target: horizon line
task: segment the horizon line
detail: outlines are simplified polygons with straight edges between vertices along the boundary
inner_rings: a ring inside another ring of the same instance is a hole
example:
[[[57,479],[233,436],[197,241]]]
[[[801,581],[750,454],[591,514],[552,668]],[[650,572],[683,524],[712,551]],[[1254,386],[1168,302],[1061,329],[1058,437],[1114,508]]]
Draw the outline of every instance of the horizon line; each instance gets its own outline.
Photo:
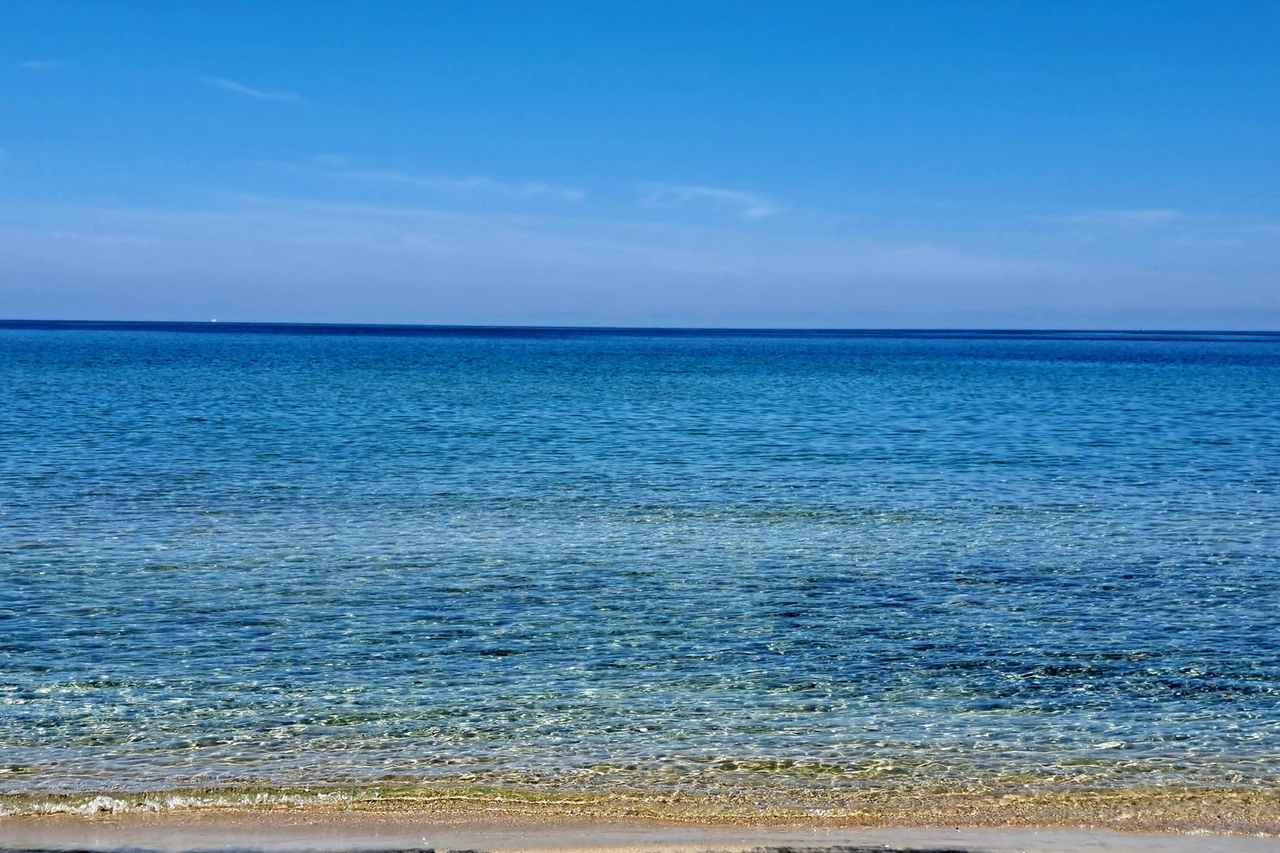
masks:
[[[285,334],[326,333],[345,335],[416,336],[479,333],[605,335],[778,335],[903,337],[1018,337],[1044,339],[1056,336],[1078,338],[1093,336],[1112,338],[1127,336],[1146,340],[1203,338],[1207,336],[1280,339],[1280,329],[1254,330],[1105,328],[951,327],[795,327],[552,325],[524,324],[460,324],[350,323],[290,321],[88,320],[0,318],[0,329],[132,331],[172,331],[176,332]]]

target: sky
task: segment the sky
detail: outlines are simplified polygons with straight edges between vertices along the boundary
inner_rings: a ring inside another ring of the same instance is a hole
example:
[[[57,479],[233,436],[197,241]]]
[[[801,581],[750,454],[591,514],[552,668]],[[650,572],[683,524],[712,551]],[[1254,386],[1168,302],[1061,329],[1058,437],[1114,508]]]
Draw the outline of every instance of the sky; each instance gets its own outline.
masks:
[[[594,0],[587,2],[435,2],[6,0],[0,4],[0,318],[617,326],[1280,329],[1280,2],[873,2]]]

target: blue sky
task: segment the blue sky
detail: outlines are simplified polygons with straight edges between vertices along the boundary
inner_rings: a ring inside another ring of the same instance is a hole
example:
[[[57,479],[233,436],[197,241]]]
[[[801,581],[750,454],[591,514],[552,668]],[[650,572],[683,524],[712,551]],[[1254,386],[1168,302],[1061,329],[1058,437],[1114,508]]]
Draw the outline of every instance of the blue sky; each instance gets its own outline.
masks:
[[[1280,4],[1269,2],[560,2],[72,2],[8,0],[0,24],[0,317],[696,326],[1280,328]]]

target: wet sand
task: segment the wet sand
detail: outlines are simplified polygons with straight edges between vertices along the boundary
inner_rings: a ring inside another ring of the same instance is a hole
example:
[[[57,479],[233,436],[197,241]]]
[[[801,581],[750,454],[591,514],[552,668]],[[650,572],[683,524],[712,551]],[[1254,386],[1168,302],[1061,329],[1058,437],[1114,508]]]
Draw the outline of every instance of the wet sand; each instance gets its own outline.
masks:
[[[698,853],[702,851],[899,849],[929,851],[1061,851],[1169,851],[1280,851],[1280,794],[1263,790],[1048,792],[1013,794],[933,793],[926,797],[896,791],[789,805],[760,805],[744,797],[704,797],[631,793],[597,794],[415,788],[369,792],[220,792],[40,800],[44,814],[11,814],[0,819],[0,850],[122,851],[350,851],[356,853],[417,850],[565,853]]]

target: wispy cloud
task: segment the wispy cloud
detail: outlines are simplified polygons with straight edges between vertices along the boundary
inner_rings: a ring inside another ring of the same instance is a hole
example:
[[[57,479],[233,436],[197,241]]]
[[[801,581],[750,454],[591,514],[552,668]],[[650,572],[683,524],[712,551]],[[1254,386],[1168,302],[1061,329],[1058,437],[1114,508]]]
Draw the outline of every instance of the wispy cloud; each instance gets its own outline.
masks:
[[[641,202],[651,206],[671,206],[690,203],[703,202],[734,210],[741,218],[752,220],[767,218],[780,212],[780,208],[772,201],[761,195],[750,192],[702,186],[684,186],[658,185]]]
[[[322,174],[339,179],[398,185],[439,192],[482,192],[509,196],[548,197],[571,202],[582,201],[586,194],[578,189],[539,182],[505,182],[482,176],[474,176],[463,178],[433,175],[423,175],[391,170],[324,170]]]
[[[62,67],[66,64],[62,61],[48,60],[33,60],[31,61],[25,61],[17,63],[15,67],[19,69],[28,70],[54,70]]]
[[[838,282],[840,292],[853,281],[872,288],[863,295],[874,302],[886,283],[926,284],[937,281],[966,286],[997,286],[1008,281],[1043,278],[1052,272],[1037,265],[972,255],[942,247],[883,243],[842,238],[818,239],[790,234],[752,234],[741,230],[612,220],[588,221],[580,217],[465,213],[430,208],[338,203],[254,195],[227,198],[228,204],[201,210],[130,208],[0,206],[0,213],[25,225],[21,232],[116,246],[141,245],[171,246],[173,261],[188,265],[200,253],[224,253],[223,266],[241,256],[256,264],[265,256],[290,268],[294,250],[312,252],[330,275],[342,265],[377,261],[394,278],[421,276],[423,255],[434,255],[466,274],[513,286],[534,269],[574,287],[603,273],[635,282],[634,296],[642,302],[651,299],[650,285],[664,281],[674,299],[684,299],[683,285],[699,281],[711,285],[702,295],[712,304],[720,300],[724,282],[735,281],[768,302],[789,291],[774,287],[780,282],[822,290]]]
[[[336,204],[303,199],[258,197],[227,200],[199,210],[0,205],[0,296],[7,282],[36,279],[62,282],[54,290],[11,292],[6,301],[32,316],[57,316],[57,305],[73,301],[79,311],[118,312],[137,304],[199,316],[243,316],[420,322],[488,322],[565,325],[866,325],[869,312],[953,312],[972,305],[1011,304],[1024,287],[1040,305],[1044,290],[1060,277],[1055,270],[928,245],[892,244],[798,234],[788,230],[645,222],[626,217],[608,220],[574,215],[467,213],[418,207]],[[174,296],[175,278],[188,284]]]
[[[305,103],[305,99],[296,93],[284,92],[274,92],[259,90],[228,79],[216,77],[202,77],[200,82],[255,99],[267,101],[294,103]]]
[[[591,211],[548,204],[495,213],[495,205],[441,205],[435,197],[394,205],[269,196],[232,196],[189,209],[39,205],[0,200],[0,300],[17,316],[67,316],[69,304],[82,314],[129,316],[128,312],[350,321],[575,325],[927,325],[1180,326],[1264,328],[1280,318],[1275,283],[1280,256],[1274,221],[1230,225],[1250,237],[1250,252],[1231,246],[1170,252],[1167,244],[1210,218],[1193,211],[1181,211],[1170,226],[1120,234],[1111,247],[1064,251],[1056,240],[1046,253],[1008,233],[1008,218],[990,225],[977,242],[918,232],[888,237],[858,236],[856,228],[808,227],[807,217],[783,227],[742,228],[726,201],[723,222],[691,222],[689,217],[637,217],[602,203]]]
[[[1253,258],[1277,255],[1265,246],[1276,245],[1275,236],[1280,234],[1280,227],[1270,220],[1229,212],[1156,208],[1117,208],[1087,210],[1067,215],[1045,215],[1029,217],[1030,221],[1045,224],[1054,235],[1067,237],[1082,246],[1100,245],[1125,246],[1132,252],[1150,252],[1148,263],[1160,266],[1176,256],[1178,264],[1186,264],[1198,255],[1203,261],[1212,257],[1215,264],[1222,264],[1229,254],[1248,248]],[[1248,257],[1241,255],[1234,261],[1244,263]]]
[[[1154,208],[1150,209],[1101,209],[1091,210],[1065,216],[1049,217],[1050,221],[1071,225],[1096,226],[1127,228],[1147,228],[1168,225],[1183,218],[1179,212],[1171,209]]]

